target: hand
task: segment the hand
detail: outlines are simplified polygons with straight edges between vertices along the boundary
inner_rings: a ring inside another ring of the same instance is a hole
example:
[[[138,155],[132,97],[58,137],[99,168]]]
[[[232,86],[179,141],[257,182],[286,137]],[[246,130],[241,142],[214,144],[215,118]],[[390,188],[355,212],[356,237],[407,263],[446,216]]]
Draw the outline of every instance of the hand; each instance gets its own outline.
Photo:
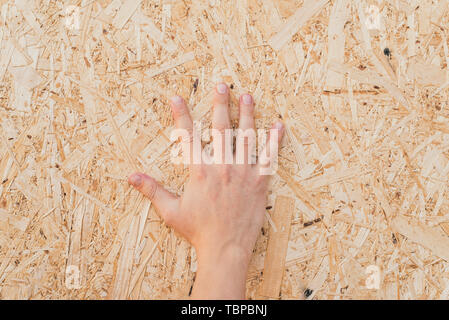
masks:
[[[245,297],[245,289],[246,275],[252,252],[263,223],[266,205],[266,198],[269,176],[259,174],[266,164],[248,164],[248,141],[243,145],[245,156],[245,164],[210,164],[196,164],[191,161],[189,165],[190,177],[186,185],[184,194],[179,197],[167,191],[152,178],[142,173],[135,173],[129,177],[129,183],[151,200],[159,214],[166,224],[188,240],[196,249],[198,264],[198,270],[192,294],[192,298],[231,299],[241,299]],[[222,134],[231,127],[229,113],[229,88],[221,82],[216,88],[213,100],[213,112],[212,127]],[[185,101],[180,97],[173,97],[170,102],[177,129],[185,129],[191,137],[180,141],[193,152],[194,127]],[[239,124],[241,130],[254,129],[254,102],[250,94],[240,96],[240,115]],[[283,123],[277,122],[273,127],[278,133],[275,145],[267,142],[268,149],[275,147],[276,153],[267,151],[269,162],[277,155],[277,146],[281,141],[284,131]]]

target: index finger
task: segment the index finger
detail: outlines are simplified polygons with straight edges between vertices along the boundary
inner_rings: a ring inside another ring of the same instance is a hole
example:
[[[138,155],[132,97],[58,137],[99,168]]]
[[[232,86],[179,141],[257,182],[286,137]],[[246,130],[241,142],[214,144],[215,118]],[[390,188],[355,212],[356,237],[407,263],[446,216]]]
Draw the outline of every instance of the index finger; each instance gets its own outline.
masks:
[[[170,101],[170,103],[176,128],[183,131],[183,135],[181,137],[181,144],[183,152],[189,154],[184,154],[185,160],[189,165],[193,164],[194,156],[193,158],[194,150],[194,128],[192,120],[190,114],[189,110],[183,98],[179,96],[174,96]]]

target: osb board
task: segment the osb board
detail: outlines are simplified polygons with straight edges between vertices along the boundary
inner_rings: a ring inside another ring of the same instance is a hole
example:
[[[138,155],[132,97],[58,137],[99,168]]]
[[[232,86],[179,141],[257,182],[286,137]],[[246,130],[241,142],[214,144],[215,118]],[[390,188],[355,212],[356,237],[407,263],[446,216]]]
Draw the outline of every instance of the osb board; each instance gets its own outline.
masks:
[[[290,234],[291,222],[295,206],[295,199],[283,196],[278,196],[275,201],[274,211],[272,215],[272,220],[275,227],[270,227],[266,254],[264,263],[263,280],[260,291],[260,297],[276,299],[279,297],[285,266],[286,255],[288,247],[288,243]]]
[[[340,0],[267,1],[255,0],[221,1],[45,0],[0,0],[0,297],[28,299],[100,299],[109,298],[150,299],[187,297],[196,271],[195,254],[188,244],[161,223],[150,203],[128,187],[126,176],[136,169],[153,174],[173,191],[181,193],[188,171],[170,162],[171,145],[168,138],[173,124],[166,99],[177,92],[188,100],[195,118],[209,126],[210,93],[218,79],[231,83],[234,103],[240,93],[253,92],[257,103],[257,126],[266,129],[274,119],[281,116],[287,125],[287,137],[280,151],[280,170],[272,179],[268,207],[278,195],[296,198],[280,298],[333,299],[436,299],[449,297],[448,225],[447,176],[449,172],[448,47],[448,1],[412,0],[362,1]],[[264,224],[247,279],[248,297],[255,298],[262,282],[269,223]],[[367,267],[378,266],[382,272],[378,290],[365,287]],[[378,29],[372,27],[370,6],[376,6],[381,17]],[[66,16],[66,6],[79,7],[79,26],[74,16]],[[71,286],[74,274],[74,266],[79,272],[79,286]],[[391,56],[383,55],[388,46]]]

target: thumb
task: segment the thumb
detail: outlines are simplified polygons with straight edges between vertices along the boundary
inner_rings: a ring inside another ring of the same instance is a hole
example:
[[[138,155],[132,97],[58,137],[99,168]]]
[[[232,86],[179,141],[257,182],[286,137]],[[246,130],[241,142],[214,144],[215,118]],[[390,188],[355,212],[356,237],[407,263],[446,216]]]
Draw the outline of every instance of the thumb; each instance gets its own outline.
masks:
[[[158,213],[168,226],[173,224],[173,220],[176,216],[178,211],[179,200],[177,196],[172,193],[168,191],[163,187],[154,179],[146,174],[140,173],[135,173],[129,176],[128,181],[133,187],[139,191],[152,202],[155,206]]]

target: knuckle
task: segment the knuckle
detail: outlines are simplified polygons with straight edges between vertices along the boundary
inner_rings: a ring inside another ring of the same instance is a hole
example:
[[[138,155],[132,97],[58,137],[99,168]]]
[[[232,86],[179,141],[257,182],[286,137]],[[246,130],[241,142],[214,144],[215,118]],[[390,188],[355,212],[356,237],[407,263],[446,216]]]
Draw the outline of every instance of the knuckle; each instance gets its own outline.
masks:
[[[182,106],[180,107],[179,107],[174,110],[173,111],[174,116],[177,118],[179,118],[184,117],[188,115],[188,110],[186,106]]]
[[[258,172],[257,171],[254,181],[254,187],[257,189],[261,189],[261,190],[266,187],[266,183],[267,181],[266,176],[263,175]]]
[[[220,174],[222,182],[227,183],[229,183],[231,179],[231,171],[229,166],[228,165],[224,165],[222,169]]]
[[[215,129],[220,135],[225,135],[226,131],[228,128],[229,127],[225,124],[216,124]]]
[[[258,161],[259,165],[261,168],[265,168],[270,167],[271,163],[271,159],[267,156],[259,156]]]
[[[254,106],[252,105],[242,105],[240,109],[240,112],[241,116],[252,116],[254,112]]]
[[[201,165],[197,165],[199,166],[195,166],[194,170],[192,171],[193,175],[196,179],[196,180],[200,181],[204,181],[206,178],[206,173],[205,168]]]
[[[193,141],[193,129],[191,128],[186,128],[186,134],[182,136],[181,141],[184,143],[192,143]]]
[[[214,95],[213,100],[214,106],[226,106],[229,101],[229,93],[225,94],[216,94]]]

